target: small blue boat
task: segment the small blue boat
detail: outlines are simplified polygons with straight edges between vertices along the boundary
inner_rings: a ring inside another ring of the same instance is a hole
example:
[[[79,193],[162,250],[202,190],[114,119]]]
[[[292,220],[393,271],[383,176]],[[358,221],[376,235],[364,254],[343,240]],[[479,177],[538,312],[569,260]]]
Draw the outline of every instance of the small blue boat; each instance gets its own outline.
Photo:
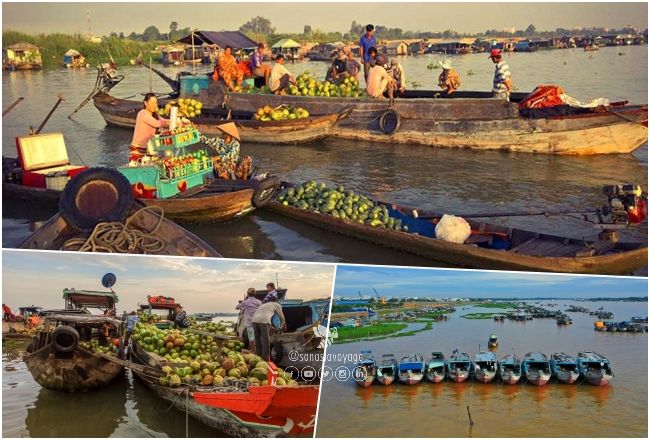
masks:
[[[491,382],[496,377],[497,371],[497,359],[494,353],[490,352],[478,352],[473,359],[473,375],[479,382],[486,383]]]
[[[398,366],[398,376],[401,383],[412,385],[419,383],[424,377],[426,367],[422,355],[418,353],[414,353],[401,359]]]
[[[553,375],[562,383],[571,384],[576,382],[579,377],[578,365],[576,360],[572,357],[564,353],[552,353],[550,363]]]
[[[383,354],[381,362],[377,368],[376,376],[378,382],[384,385],[389,385],[393,383],[398,376],[398,364],[393,354]]]
[[[356,384],[362,387],[367,387],[373,384],[375,379],[376,371],[376,364],[371,351],[367,350],[368,351],[361,351],[361,360],[353,371],[353,379],[355,380]]]
[[[499,374],[501,381],[505,384],[513,385],[518,383],[522,375],[521,361],[516,354],[508,354],[501,358],[498,366],[499,370]]]
[[[545,385],[549,381],[551,374],[550,364],[546,355],[539,352],[532,352],[526,354],[522,363],[522,371],[528,382],[534,385],[541,386]]]
[[[438,383],[443,381],[445,376],[445,358],[443,352],[432,352],[432,357],[429,361],[427,365],[426,376],[429,381],[433,383]]]
[[[592,351],[578,352],[577,363],[579,372],[583,379],[590,384],[598,386],[605,386],[610,382],[614,375],[611,368],[610,361],[603,355]]]

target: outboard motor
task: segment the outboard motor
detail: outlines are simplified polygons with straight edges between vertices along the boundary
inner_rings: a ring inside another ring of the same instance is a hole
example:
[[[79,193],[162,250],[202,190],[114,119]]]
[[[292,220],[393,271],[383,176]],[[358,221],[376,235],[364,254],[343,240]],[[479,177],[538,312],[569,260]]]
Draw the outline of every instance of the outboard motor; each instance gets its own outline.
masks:
[[[603,193],[608,197],[608,201],[607,205],[603,206],[601,212],[605,216],[611,216],[612,223],[619,224],[641,224],[647,217],[647,209],[648,201],[640,186],[633,184],[619,184],[617,185],[610,185],[603,187]]]

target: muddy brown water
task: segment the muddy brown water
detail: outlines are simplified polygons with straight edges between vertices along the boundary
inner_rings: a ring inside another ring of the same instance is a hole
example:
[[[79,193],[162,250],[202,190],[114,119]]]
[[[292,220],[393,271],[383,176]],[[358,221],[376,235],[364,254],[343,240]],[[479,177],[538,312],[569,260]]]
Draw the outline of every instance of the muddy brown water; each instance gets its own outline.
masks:
[[[397,383],[390,386],[374,385],[368,388],[360,388],[351,380],[341,382],[334,379],[323,382],[316,437],[625,437],[648,437],[648,381],[647,374],[648,334],[597,332],[593,330],[594,317],[581,313],[569,313],[574,323],[570,326],[557,326],[553,319],[540,319],[524,322],[463,319],[460,315],[476,312],[499,312],[499,309],[469,307],[456,311],[448,321],[434,324],[433,329],[408,337],[338,344],[328,347],[326,365],[334,370],[342,365],[352,369],[355,364],[336,362],[336,355],[357,354],[362,350],[372,350],[376,360],[381,360],[381,354],[392,353],[398,358],[413,352],[421,352],[427,361],[432,351],[442,351],[447,358],[455,348],[473,355],[481,348],[486,351],[489,335],[495,333],[499,340],[497,359],[512,351],[521,357],[529,351],[540,351],[547,354],[563,351],[574,356],[581,350],[592,350],[602,353],[610,359],[615,376],[610,386],[598,387],[585,384],[567,385],[551,382],[542,388],[524,384],[509,386],[496,382],[484,384],[473,381],[457,384],[446,381],[440,384],[422,383],[411,387]],[[615,314],[614,320],[622,321],[638,315],[647,316],[648,302],[587,302],[553,301],[562,311],[569,304],[581,305],[593,310],[601,306]],[[474,425],[470,426],[467,411],[469,405]]]
[[[331,139],[313,144],[297,146],[243,145],[242,152],[253,156],[256,165],[294,183],[313,179],[339,184],[379,199],[441,212],[534,211],[597,208],[603,204],[602,185],[621,182],[634,182],[647,187],[647,144],[633,154],[584,158],[435,148],[411,145],[392,145]],[[37,127],[60,93],[66,98],[46,127],[46,131],[63,131],[72,162],[108,166],[120,165],[126,161],[132,133],[128,130],[108,127],[91,103],[71,119],[66,118],[91,90],[96,77],[95,70],[60,70],[41,72],[5,72],[2,77],[3,107],[22,95],[26,99],[3,119],[3,154],[15,156],[15,135],[25,135],[30,125]],[[228,257],[428,266],[442,264],[377,247],[337,235],[270,213],[259,211],[242,220],[216,225],[191,225],[187,227]],[[530,90],[540,83],[554,83],[564,86],[568,94],[582,100],[605,96],[613,100],[629,99],[633,103],[647,103],[647,45],[605,49],[587,54],[581,50],[560,50],[507,56],[518,90]],[[5,203],[3,213],[3,247],[15,247],[37,226],[52,215],[52,210],[21,207],[14,203]],[[571,219],[535,217],[495,218],[497,223],[578,237],[593,237],[596,233],[589,224]],[[490,90],[494,67],[483,54],[451,57],[463,80],[464,90]],[[117,97],[139,99],[149,88],[149,76],[145,68],[123,67],[121,71],[127,78],[111,92]],[[442,57],[431,55],[402,58],[409,81],[416,81],[423,88],[433,88],[438,72],[426,66]],[[308,70],[322,77],[327,67],[326,63],[298,62],[287,67],[296,73]],[[624,239],[646,239],[648,224],[623,234]],[[165,83],[153,74],[152,87],[157,93],[170,91]],[[178,69],[162,69],[173,76]]]

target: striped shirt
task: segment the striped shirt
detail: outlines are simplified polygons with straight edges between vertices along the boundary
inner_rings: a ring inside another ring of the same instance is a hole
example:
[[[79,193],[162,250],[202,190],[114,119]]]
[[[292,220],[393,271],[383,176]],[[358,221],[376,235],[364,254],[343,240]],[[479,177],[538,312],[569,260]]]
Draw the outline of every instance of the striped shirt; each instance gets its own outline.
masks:
[[[495,65],[495,73],[493,83],[493,93],[503,93],[508,91],[508,90],[504,82],[511,77],[509,67],[505,61],[501,61]]]

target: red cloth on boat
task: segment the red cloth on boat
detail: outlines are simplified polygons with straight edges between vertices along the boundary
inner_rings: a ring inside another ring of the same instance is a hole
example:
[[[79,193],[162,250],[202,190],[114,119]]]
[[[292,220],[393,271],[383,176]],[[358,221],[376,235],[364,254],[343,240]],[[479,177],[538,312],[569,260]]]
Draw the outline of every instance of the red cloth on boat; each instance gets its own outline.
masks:
[[[564,91],[561,87],[553,85],[540,85],[530,94],[521,101],[518,106],[519,109],[534,108],[546,108],[558,106],[564,104],[564,102],[561,95],[564,95]]]

